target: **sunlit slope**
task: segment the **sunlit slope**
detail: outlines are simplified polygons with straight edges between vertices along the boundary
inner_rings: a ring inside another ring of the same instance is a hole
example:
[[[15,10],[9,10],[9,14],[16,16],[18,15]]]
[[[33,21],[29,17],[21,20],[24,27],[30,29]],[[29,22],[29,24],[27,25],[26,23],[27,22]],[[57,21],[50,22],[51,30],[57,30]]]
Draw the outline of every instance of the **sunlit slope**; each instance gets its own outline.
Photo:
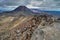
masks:
[[[27,21],[33,17],[31,16],[22,16],[18,17],[20,16],[14,17],[10,16],[6,17],[8,16],[0,16],[0,31],[9,30],[10,30],[22,23],[26,22]]]

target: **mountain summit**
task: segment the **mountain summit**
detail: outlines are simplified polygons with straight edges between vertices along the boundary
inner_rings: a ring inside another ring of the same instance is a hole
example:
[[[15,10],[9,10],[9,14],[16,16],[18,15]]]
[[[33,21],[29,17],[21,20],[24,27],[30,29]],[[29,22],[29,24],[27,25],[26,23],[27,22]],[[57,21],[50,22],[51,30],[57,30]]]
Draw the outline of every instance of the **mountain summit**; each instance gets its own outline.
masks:
[[[18,7],[14,10],[12,11],[23,11],[32,12],[30,9],[25,6],[20,6]]]
[[[22,11],[28,9],[26,6],[21,6],[17,7],[14,11]]]
[[[24,15],[33,15],[33,13],[30,9],[25,6],[21,6],[17,7],[14,11],[13,9],[13,12],[23,12]]]
[[[13,16],[24,15],[25,16],[34,15],[34,14],[31,9],[30,9],[25,6],[20,6],[18,7],[12,11],[4,12],[6,15],[15,15]]]

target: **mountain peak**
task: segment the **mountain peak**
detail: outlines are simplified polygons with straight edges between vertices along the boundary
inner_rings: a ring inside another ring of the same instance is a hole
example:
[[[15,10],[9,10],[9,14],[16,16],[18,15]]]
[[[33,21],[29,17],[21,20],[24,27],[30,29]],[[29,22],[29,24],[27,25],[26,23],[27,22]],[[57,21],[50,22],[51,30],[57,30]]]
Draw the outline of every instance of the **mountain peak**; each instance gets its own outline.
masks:
[[[22,11],[28,9],[26,6],[21,6],[17,7],[14,11]]]
[[[21,14],[26,15],[33,15],[33,13],[30,9],[25,6],[21,6],[17,7],[14,11],[13,9],[13,12],[24,12]]]

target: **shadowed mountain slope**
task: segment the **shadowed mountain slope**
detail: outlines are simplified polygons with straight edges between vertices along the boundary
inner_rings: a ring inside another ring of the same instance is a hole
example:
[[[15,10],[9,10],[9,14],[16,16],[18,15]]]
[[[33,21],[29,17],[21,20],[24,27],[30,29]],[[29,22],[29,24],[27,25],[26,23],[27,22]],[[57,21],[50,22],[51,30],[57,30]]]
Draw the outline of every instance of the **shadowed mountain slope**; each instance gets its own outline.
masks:
[[[33,15],[33,13],[30,9],[25,6],[21,6],[17,7],[14,11],[13,9],[13,12],[24,12],[21,14],[26,15]]]
[[[27,16],[35,15],[30,9],[25,6],[20,6],[18,7],[12,11],[8,11],[1,13],[0,14],[6,15],[10,16],[8,15],[13,16],[18,16],[22,15]]]

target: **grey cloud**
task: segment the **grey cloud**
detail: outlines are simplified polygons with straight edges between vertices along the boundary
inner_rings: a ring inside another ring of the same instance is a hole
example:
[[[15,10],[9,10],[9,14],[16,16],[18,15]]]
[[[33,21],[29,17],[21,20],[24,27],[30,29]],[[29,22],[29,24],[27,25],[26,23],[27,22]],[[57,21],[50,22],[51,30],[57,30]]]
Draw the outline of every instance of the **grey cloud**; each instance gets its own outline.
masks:
[[[1,0],[0,2],[0,6],[4,6],[3,7],[8,6],[12,6],[25,5],[30,5],[40,7],[51,7],[60,6],[59,3],[60,5],[60,0]]]
[[[32,0],[30,4],[28,5],[31,5],[35,7],[35,6],[38,7],[48,7],[55,8],[59,8],[60,6],[60,0]]]
[[[0,6],[6,6],[4,5],[9,6],[14,6],[23,5],[27,5],[28,4],[28,0],[5,0],[1,2],[0,1]]]
[[[15,8],[17,6],[22,5],[26,5],[26,6],[30,5],[34,7],[49,7],[56,8],[60,7],[60,0],[0,0],[0,7],[8,9],[6,8]],[[8,7],[9,6],[11,7]]]

